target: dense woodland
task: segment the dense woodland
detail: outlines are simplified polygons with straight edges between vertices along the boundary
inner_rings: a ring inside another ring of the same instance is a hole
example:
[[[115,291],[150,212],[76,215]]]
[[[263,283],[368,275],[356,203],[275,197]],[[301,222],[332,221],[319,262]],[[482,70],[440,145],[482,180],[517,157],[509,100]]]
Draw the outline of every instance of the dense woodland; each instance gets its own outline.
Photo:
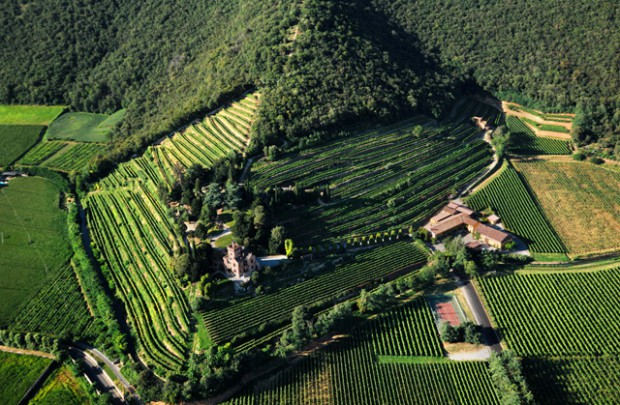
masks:
[[[258,131],[260,142],[275,143],[278,137],[303,140],[315,131],[367,120],[386,120],[418,111],[437,117],[444,113],[455,97],[478,86],[500,96],[551,110],[574,110],[580,113],[575,137],[582,143],[599,142],[599,146],[612,151],[620,135],[620,72],[620,34],[617,2],[577,0],[568,5],[549,1],[482,2],[471,0],[461,2],[360,0],[255,2],[244,0],[202,2],[194,0],[145,2],[76,0],[67,2],[48,0],[44,2],[10,1],[0,18],[0,102],[66,104],[75,110],[111,112],[125,106],[128,110],[124,122],[116,132],[117,145],[109,158],[113,163],[130,155],[152,140],[253,86],[259,86],[265,94]]]

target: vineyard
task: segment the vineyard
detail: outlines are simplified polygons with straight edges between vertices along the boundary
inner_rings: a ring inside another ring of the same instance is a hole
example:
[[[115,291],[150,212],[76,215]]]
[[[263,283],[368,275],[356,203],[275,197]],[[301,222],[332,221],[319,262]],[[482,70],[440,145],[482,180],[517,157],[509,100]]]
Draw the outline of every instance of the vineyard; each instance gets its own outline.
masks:
[[[536,160],[532,161],[515,162],[515,167],[523,176],[534,193],[547,218],[561,237],[569,252],[573,255],[604,253],[620,250],[620,192],[620,173],[584,162]]]
[[[0,167],[12,164],[15,161],[32,147],[35,145],[44,129],[44,127],[36,125],[0,125]]]
[[[617,316],[620,303],[618,288],[620,284],[620,268],[611,270],[584,272],[570,272],[546,274],[518,274],[499,277],[481,278],[480,284],[489,305],[491,313],[509,346],[518,354],[524,356],[585,356],[616,355],[620,354],[616,341],[611,337],[620,334],[620,323]]]
[[[0,125],[28,125],[47,126],[66,109],[62,106],[23,105],[0,105]]]
[[[47,358],[0,352],[0,381],[4,382],[0,386],[0,403],[10,405],[18,404],[22,397],[30,387],[50,364],[51,360]]]
[[[88,328],[94,320],[89,313],[83,296],[72,268],[68,266],[64,270],[60,271],[54,280],[53,280],[34,297],[27,304],[16,316],[11,323],[10,329],[22,332],[37,332],[55,336],[88,336]]]
[[[208,123],[210,132],[199,139],[191,128],[203,128],[197,124],[167,138],[157,145],[149,147],[144,155],[122,164],[112,173],[98,184],[95,191],[90,193],[87,199],[89,227],[93,236],[95,249],[102,254],[104,267],[113,281],[118,295],[124,303],[130,323],[136,332],[140,346],[141,359],[167,373],[180,370],[188,352],[191,312],[187,298],[170,269],[172,257],[186,251],[186,245],[165,205],[158,199],[157,186],[162,183],[173,184],[175,171],[182,170],[194,164],[209,165],[217,159],[227,155],[232,150],[241,150],[246,144],[239,141],[236,134],[243,137],[245,143],[248,138],[251,120],[257,105],[257,95],[252,95],[204,119],[202,123]],[[213,151],[213,160],[205,160],[206,149]]]
[[[250,333],[267,323],[282,323],[289,319],[294,308],[300,305],[312,306],[317,303],[323,303],[345,294],[370,281],[379,279],[395,272],[424,263],[426,259],[426,253],[418,246],[405,242],[398,242],[391,245],[359,254],[351,262],[340,265],[334,270],[280,290],[215,309],[204,312],[203,319],[213,341],[220,343],[230,341],[233,337],[246,333]],[[252,313],[251,317],[243,316]]]
[[[204,167],[209,167],[215,162],[225,157],[232,151],[240,152],[245,149],[249,141],[250,130],[259,104],[259,93],[252,93],[241,100],[206,117],[201,121],[192,123],[183,130],[163,139],[160,144],[150,148],[146,154],[155,167],[159,177],[172,185],[175,167],[187,168],[193,164],[198,164]]]
[[[620,360],[617,355],[592,358],[528,358],[523,361],[524,370],[529,386],[538,402],[542,404],[565,404],[569,403],[590,404],[611,404],[618,401],[618,388],[620,384]]]
[[[430,309],[423,299],[417,299],[411,303],[389,312],[353,331],[352,335],[286,369],[246,390],[243,394],[226,403],[230,405],[265,404],[292,404],[296,403],[319,404],[423,404],[433,403],[493,404],[498,402],[485,362],[450,362],[441,357],[442,352]],[[425,356],[425,363],[413,364],[393,362],[381,364],[376,357],[383,354]]]
[[[508,346],[522,356],[525,375],[538,403],[573,403],[606,404],[616,402],[620,371],[619,349],[615,338],[620,332],[620,322],[618,318],[620,274],[620,268],[605,270],[568,271],[527,273],[481,278],[479,282],[491,313]]]
[[[71,252],[66,227],[66,214],[59,206],[59,189],[50,181],[36,177],[12,179],[8,187],[0,189],[0,291],[2,295],[0,302],[0,326],[6,326],[21,308],[36,295],[39,290],[58,275],[67,265],[71,256]]]
[[[566,155],[571,154],[571,147],[568,141],[550,138],[536,136],[533,131],[518,118],[513,116],[507,116],[506,122],[511,134],[509,152],[520,155]]]
[[[509,165],[504,168],[502,172],[483,188],[467,199],[467,203],[474,209],[480,211],[489,207],[501,217],[506,227],[527,243],[531,251],[537,253],[562,253],[566,252],[564,245],[549,223],[540,209],[529,193],[527,188],[513,167]]]
[[[329,185],[331,200],[326,203],[297,207],[281,211],[277,220],[284,223],[294,239],[305,244],[315,244],[324,241],[395,229],[421,222],[440,206],[450,194],[479,175],[491,162],[490,148],[482,139],[480,131],[466,120],[461,123],[435,127],[426,118],[418,117],[401,123],[352,135],[297,153],[286,155],[274,162],[261,161],[253,166],[250,180],[252,185],[264,189],[295,185],[299,190]],[[463,118],[488,108],[483,103],[461,105]]]
[[[47,167],[52,169],[66,172],[83,170],[97,154],[101,153],[106,146],[104,144],[86,143],[81,143],[62,141],[42,141],[33,148],[16,163],[20,165],[31,166],[40,166]]]

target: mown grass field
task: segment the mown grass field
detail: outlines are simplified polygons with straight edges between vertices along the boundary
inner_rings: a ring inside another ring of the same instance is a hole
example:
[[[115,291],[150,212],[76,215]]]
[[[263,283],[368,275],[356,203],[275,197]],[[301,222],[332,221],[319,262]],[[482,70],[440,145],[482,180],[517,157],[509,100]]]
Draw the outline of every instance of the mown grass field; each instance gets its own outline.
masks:
[[[2,352],[0,350],[0,383],[0,403],[7,405],[16,405],[30,387],[49,365],[52,360],[45,358]]]
[[[330,186],[331,200],[322,205],[318,203],[278,210],[277,221],[283,225],[297,244],[305,246],[319,244],[327,240],[345,240],[350,237],[383,231],[407,228],[411,225],[419,225],[443,204],[449,195],[477,177],[493,161],[490,149],[482,139],[482,133],[468,121],[474,116],[482,116],[493,123],[501,119],[499,112],[483,104],[470,100],[460,106],[457,123],[437,126],[422,116],[390,126],[354,134],[296,153],[287,154],[274,162],[262,161],[253,166],[250,179],[251,185],[263,189],[292,186],[302,190],[320,186]],[[419,135],[413,132],[426,124]]]
[[[9,165],[13,163],[35,145],[40,138],[45,127],[37,125],[0,125],[0,167]]]
[[[47,179],[35,178],[18,178],[11,181],[8,186],[0,189],[0,292],[3,298],[0,302],[0,325],[6,325],[16,313],[36,295],[37,291],[62,270],[68,263],[71,253],[66,227],[66,213],[59,207],[60,195],[58,188]]]
[[[511,164],[507,164],[498,175],[467,199],[467,203],[474,209],[479,211],[490,208],[500,216],[506,228],[513,232],[521,239],[528,244],[530,250],[535,253],[551,253],[563,255],[566,251],[563,243],[536,202],[532,198],[526,185]]]
[[[51,123],[46,133],[46,139],[51,140],[71,140],[81,142],[89,142],[104,143],[110,140],[109,136],[114,128],[123,118],[124,114],[124,110],[120,110],[111,115],[81,112],[69,113],[63,114]]]
[[[267,379],[260,381],[240,395],[227,402],[228,405],[299,403],[308,404],[445,404],[449,403],[470,404],[494,404],[499,403],[485,362],[452,362],[442,357],[442,350],[430,309],[423,299],[419,299],[381,315],[352,331],[348,336]],[[379,360],[389,355],[389,363]]]
[[[46,382],[36,395],[29,403],[33,405],[55,405],[59,404],[68,405],[82,405],[90,402],[90,398],[85,386],[85,382],[78,381],[76,378],[66,366],[60,368],[47,378]]]
[[[0,105],[0,125],[32,125],[47,126],[64,111],[65,107],[61,106],[48,106],[26,105]]]
[[[620,331],[620,320],[617,315],[620,302],[618,287],[620,283],[620,268],[605,270],[542,272],[531,274],[527,272],[479,279],[480,286],[488,304],[491,315],[509,347],[524,358],[524,371],[529,384],[539,403],[574,403],[605,404],[617,402],[617,386],[620,374],[619,349],[616,337]]]
[[[546,216],[560,236],[571,255],[585,255],[620,250],[620,178],[620,172],[604,168],[585,162],[541,160],[516,162],[515,166],[523,175],[536,197]]]

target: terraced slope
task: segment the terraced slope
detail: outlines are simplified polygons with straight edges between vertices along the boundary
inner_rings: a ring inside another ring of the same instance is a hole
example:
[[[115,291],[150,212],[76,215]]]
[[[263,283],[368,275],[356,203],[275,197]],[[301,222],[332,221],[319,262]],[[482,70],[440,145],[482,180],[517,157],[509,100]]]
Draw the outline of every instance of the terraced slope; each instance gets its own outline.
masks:
[[[172,257],[188,250],[165,205],[159,200],[157,191],[160,184],[173,185],[175,168],[181,171],[194,164],[208,166],[231,151],[242,151],[248,141],[250,129],[258,103],[255,93],[163,140],[160,144],[149,147],[144,155],[122,164],[111,174],[100,182],[87,198],[88,219],[95,247],[101,256],[104,267],[116,288],[116,293],[124,303],[129,320],[138,337],[140,355],[144,361],[165,373],[179,371],[187,357],[191,313],[187,298],[170,270]]]
[[[325,203],[292,208],[279,213],[278,221],[286,227],[298,245],[311,245],[328,240],[342,239],[419,224],[442,205],[448,196],[478,176],[493,161],[490,149],[482,139],[482,132],[470,122],[469,118],[482,115],[495,122],[501,113],[483,104],[469,100],[473,105],[465,104],[459,115],[462,122],[437,126],[425,117],[418,117],[390,126],[359,133],[293,154],[286,155],[274,162],[261,161],[253,167],[250,179],[252,185],[262,189],[269,189],[296,186],[298,190],[329,186],[331,200]]]

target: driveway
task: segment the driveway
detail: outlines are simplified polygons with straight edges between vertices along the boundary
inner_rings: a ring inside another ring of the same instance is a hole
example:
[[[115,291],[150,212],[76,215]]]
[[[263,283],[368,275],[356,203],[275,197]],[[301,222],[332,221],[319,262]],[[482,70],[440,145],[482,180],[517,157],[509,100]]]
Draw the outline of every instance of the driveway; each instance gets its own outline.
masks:
[[[109,394],[115,404],[121,404],[125,403],[122,395],[112,380],[98,364],[96,360],[88,353],[80,349],[73,347],[69,347],[68,351],[70,356],[74,359],[83,361],[85,373],[88,377],[95,385],[95,386],[100,393],[105,393]]]
[[[476,324],[481,325],[483,338],[486,344],[493,352],[500,353],[502,350],[499,340],[486,311],[475,288],[469,280],[459,280],[459,285],[474,316]]]

